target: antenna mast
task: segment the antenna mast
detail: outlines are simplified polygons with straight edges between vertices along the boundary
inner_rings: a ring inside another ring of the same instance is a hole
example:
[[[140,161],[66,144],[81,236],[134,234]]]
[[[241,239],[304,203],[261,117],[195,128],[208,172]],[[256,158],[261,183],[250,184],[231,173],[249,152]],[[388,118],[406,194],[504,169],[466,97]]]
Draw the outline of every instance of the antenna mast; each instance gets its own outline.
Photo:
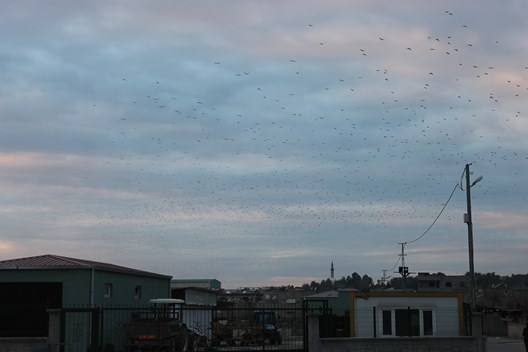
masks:
[[[381,281],[381,282],[384,286],[388,280],[389,278],[390,280],[391,276],[387,276],[387,271],[388,271],[387,269],[383,269],[383,271],[382,269],[383,275],[380,281]]]
[[[403,280],[403,286],[405,292],[407,288],[406,282],[406,278],[408,277],[410,273],[407,266],[405,266],[405,257],[406,255],[404,251],[406,243],[408,242],[402,242],[404,243],[399,243],[401,246],[401,254],[399,255],[401,258],[401,265],[399,268],[398,273],[402,276]]]

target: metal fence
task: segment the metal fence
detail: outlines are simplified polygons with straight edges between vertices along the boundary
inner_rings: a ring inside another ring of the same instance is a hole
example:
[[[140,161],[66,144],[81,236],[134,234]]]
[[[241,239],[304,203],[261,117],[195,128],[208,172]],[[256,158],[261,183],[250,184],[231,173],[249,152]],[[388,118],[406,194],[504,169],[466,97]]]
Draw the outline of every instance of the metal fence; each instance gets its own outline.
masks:
[[[92,308],[74,307],[62,308],[61,313],[61,327],[60,350],[67,352],[105,351],[103,352],[159,350],[172,351],[192,350],[199,351],[209,350],[226,351],[284,351],[305,351],[305,316],[303,307],[299,305],[251,305],[244,307],[180,307],[177,312],[162,315],[151,306]],[[181,324],[185,324],[185,331],[181,330]]]
[[[202,307],[184,306],[173,312],[158,312],[151,306],[117,306],[97,308],[77,307],[67,307],[57,310],[54,324],[50,318],[49,326],[60,326],[58,336],[48,336],[53,351],[76,352],[115,352],[157,350],[175,351],[186,350],[203,351],[207,350],[222,351],[307,351],[307,315],[319,316],[319,337],[352,337],[381,338],[395,336],[415,337],[462,336],[471,334],[471,317],[468,310],[436,307],[410,307],[388,306],[332,312],[325,300],[318,301],[312,300],[299,304],[271,304],[251,303],[228,306]],[[5,336],[47,336],[47,327],[36,315],[31,321],[29,313],[31,307],[17,309],[4,306],[2,310],[1,329]],[[27,331],[27,335],[15,335]],[[19,317],[15,321],[8,317]]]

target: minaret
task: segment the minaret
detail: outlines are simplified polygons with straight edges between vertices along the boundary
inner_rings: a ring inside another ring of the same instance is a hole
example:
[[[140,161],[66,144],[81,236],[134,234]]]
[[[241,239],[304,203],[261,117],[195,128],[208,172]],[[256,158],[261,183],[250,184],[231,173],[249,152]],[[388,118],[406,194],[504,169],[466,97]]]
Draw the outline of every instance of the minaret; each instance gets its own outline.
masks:
[[[331,275],[329,279],[333,284],[336,281],[334,277],[334,265],[332,260],[331,264],[331,268],[330,269]]]

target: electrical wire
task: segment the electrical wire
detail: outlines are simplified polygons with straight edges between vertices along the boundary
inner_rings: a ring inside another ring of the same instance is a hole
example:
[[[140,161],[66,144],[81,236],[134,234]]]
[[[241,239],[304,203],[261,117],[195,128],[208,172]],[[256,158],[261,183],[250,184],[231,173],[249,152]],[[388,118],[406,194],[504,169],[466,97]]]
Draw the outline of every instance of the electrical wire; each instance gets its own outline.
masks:
[[[404,242],[401,244],[405,245],[411,243],[413,243],[424,237],[435,224],[440,217],[450,201],[456,189],[460,186],[460,189],[463,190],[462,182],[465,172],[465,168],[462,173],[460,181],[456,184],[446,202],[439,213],[434,220],[431,225],[427,228],[425,232],[415,239],[411,241]],[[390,271],[394,270],[399,263],[402,257],[398,255],[398,259],[394,266],[388,271]]]
[[[459,186],[459,183],[457,183],[453,189],[447,201],[444,205],[441,210],[432,223],[427,229],[424,233],[415,239],[411,241],[403,242],[406,244],[412,243],[417,241],[426,235],[429,231],[435,224],[445,209],[447,205],[450,201],[455,191]]]
[[[463,186],[463,180],[465,173],[466,169],[464,167],[464,169],[461,176],[459,184],[460,185],[460,189],[463,191],[464,191]]]
[[[397,262],[395,264],[389,271],[393,271],[399,263],[401,259],[401,256],[399,256]]]

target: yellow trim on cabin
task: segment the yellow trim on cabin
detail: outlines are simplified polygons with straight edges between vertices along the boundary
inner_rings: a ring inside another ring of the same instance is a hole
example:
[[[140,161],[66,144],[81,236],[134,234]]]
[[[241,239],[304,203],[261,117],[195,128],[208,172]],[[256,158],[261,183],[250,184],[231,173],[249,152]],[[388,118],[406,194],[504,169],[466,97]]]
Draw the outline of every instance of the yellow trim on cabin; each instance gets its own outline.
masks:
[[[349,315],[350,319],[350,337],[355,337],[356,335],[356,327],[355,320],[356,322],[355,315],[355,292],[350,292],[349,300],[350,304],[350,311]]]
[[[356,292],[350,292],[349,296],[350,312],[350,337],[356,337],[355,299],[358,298],[368,299],[370,297],[404,297],[402,298],[411,297],[436,297],[440,298],[451,297],[457,298],[458,314],[459,336],[464,336],[463,303],[463,292],[428,292],[406,291],[383,291],[363,292],[360,291]]]

